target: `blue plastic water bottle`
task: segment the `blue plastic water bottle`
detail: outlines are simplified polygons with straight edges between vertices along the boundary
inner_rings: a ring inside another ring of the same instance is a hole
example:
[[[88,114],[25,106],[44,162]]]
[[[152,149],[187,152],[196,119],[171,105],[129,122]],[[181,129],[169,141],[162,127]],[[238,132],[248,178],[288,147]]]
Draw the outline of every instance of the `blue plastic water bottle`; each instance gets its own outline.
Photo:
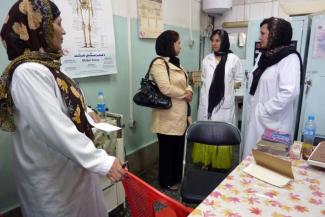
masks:
[[[316,127],[315,120],[315,116],[309,114],[308,119],[305,124],[304,131],[303,136],[304,134],[304,139],[302,149],[303,153],[303,157],[304,159],[308,159],[308,158],[311,153],[313,149],[313,145],[316,134]]]
[[[105,105],[104,95],[102,91],[100,91],[98,92],[97,101],[97,110],[98,114],[101,118],[105,117],[106,103]]]
[[[316,130],[315,117],[316,116],[310,115],[309,114],[308,119],[305,124],[304,133],[304,143],[308,144],[313,145],[315,137]]]

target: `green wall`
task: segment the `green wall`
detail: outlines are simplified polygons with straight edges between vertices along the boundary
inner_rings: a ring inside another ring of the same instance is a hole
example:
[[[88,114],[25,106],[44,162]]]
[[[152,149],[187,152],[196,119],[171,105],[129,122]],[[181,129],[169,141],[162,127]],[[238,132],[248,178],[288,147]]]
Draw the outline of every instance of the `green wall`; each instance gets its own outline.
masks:
[[[11,161],[12,157],[10,143],[11,145],[11,141],[10,134],[0,131],[0,182],[1,180],[0,189],[0,213],[1,213],[17,206],[17,199],[14,182],[12,166]],[[14,1],[10,0],[11,1],[1,1],[0,14],[0,24],[1,28],[4,19],[9,9]],[[7,56],[1,42],[0,43],[0,75],[9,61],[7,60]]]
[[[146,108],[134,105],[134,119],[136,122],[136,128],[129,128],[128,124],[129,116],[129,105],[128,58],[127,35],[127,18],[114,15],[114,26],[116,45],[116,53],[118,74],[111,75],[77,79],[85,94],[87,103],[93,107],[96,105],[96,98],[98,90],[103,90],[105,95],[105,99],[110,111],[123,114],[124,116],[125,127],[124,131],[126,152],[130,153],[156,141],[156,136],[150,132],[151,114],[151,110]],[[0,178],[1,182],[0,189],[0,213],[16,207],[18,203],[14,185],[11,162],[11,141],[10,134],[0,131]],[[148,65],[155,54],[155,40],[149,39],[139,39],[137,35],[137,19],[131,19],[132,41],[133,83],[133,95],[139,87],[140,80],[147,70]],[[189,35],[188,29],[166,25],[164,29],[172,29],[180,33],[182,44],[182,50],[180,55],[181,63],[188,71],[197,70],[199,61],[199,31],[194,31],[193,35],[195,43],[191,49],[188,45]],[[1,1],[0,16],[0,26],[2,26],[2,21],[14,1]],[[2,46],[0,46],[0,75],[8,63],[6,54]],[[198,97],[195,89],[192,105],[193,116],[196,117]],[[68,28],[66,33],[69,34]]]
[[[127,19],[123,17],[114,16],[114,20],[116,45],[116,53],[118,72],[119,73],[112,75],[77,79],[85,93],[86,101],[94,108],[96,104],[96,97],[98,90],[103,89],[107,105],[112,112],[123,113],[125,122],[125,141],[127,153],[133,152],[144,145],[149,144],[156,140],[156,136],[150,132],[151,114],[151,109],[134,105],[134,119],[136,122],[136,128],[128,128],[129,112],[129,94],[128,71],[127,26]],[[139,39],[137,35],[137,20],[132,19],[131,30],[132,37],[133,88],[132,92],[135,93],[139,87],[141,78],[146,73],[148,65],[155,55],[155,40],[151,39]],[[181,63],[187,70],[191,71],[198,69],[199,37],[199,32],[194,33],[196,44],[191,48],[188,46],[189,30],[173,26],[165,26],[165,29],[172,29],[179,32],[182,40],[182,50],[180,55]],[[194,117],[196,117],[197,100],[197,96],[195,95],[193,102]]]

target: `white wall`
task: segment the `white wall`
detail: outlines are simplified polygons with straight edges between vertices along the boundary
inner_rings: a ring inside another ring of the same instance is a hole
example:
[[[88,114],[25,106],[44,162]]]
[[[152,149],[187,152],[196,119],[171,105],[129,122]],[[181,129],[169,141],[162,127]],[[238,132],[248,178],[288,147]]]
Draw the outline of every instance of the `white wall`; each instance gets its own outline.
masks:
[[[181,27],[188,28],[190,24],[189,18],[192,11],[192,26],[193,30],[200,30],[200,22],[201,4],[201,0],[161,0],[163,1],[162,5],[163,15],[164,24],[177,26]],[[126,17],[130,14],[131,18],[137,18],[137,0],[112,0],[112,4],[113,14],[116,15]],[[190,10],[190,6],[192,6],[191,11]]]
[[[286,18],[290,15],[304,14],[315,13],[320,11],[325,10],[325,0],[233,0],[233,5],[231,9],[225,12],[221,15],[215,15],[215,27],[220,28],[223,22],[236,21],[245,21],[261,19],[273,16]]]
[[[215,25],[216,29],[221,27],[223,22],[242,21],[246,21],[260,19],[267,17],[276,16],[282,15],[280,16],[282,17],[286,15],[279,13],[279,1],[265,0],[233,0],[233,5],[231,9],[225,12],[221,15],[215,15]]]

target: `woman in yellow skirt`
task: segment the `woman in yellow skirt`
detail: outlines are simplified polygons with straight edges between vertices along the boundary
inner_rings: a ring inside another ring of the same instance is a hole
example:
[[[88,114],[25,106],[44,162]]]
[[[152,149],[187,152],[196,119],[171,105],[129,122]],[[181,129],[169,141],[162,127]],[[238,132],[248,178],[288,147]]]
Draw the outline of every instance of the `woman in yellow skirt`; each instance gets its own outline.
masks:
[[[225,30],[218,29],[214,30],[210,38],[212,46],[212,52],[203,59],[202,66],[202,73],[201,77],[202,81],[202,85],[200,93],[200,100],[198,114],[198,120],[206,120],[227,122],[236,125],[235,108],[235,88],[239,88],[243,79],[244,75],[240,61],[240,59],[229,50],[230,46],[228,34]],[[202,144],[194,144],[193,148],[192,157],[194,163],[201,163],[205,166],[211,166],[212,168],[227,169],[231,167],[232,159],[232,146],[209,146]]]

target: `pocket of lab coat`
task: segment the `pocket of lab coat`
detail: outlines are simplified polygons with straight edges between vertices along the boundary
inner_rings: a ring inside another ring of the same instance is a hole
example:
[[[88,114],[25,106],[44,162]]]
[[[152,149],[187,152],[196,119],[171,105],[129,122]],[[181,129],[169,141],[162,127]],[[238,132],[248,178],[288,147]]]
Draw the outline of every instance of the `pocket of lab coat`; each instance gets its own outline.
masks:
[[[278,125],[279,121],[278,120],[277,115],[269,115],[266,111],[264,106],[262,103],[258,103],[256,109],[256,114],[257,118],[260,123],[262,127],[267,128],[273,129],[276,130],[278,129]]]
[[[234,101],[231,97],[227,97],[227,99],[226,97],[221,107],[223,109],[229,109],[233,107],[234,105]]]

